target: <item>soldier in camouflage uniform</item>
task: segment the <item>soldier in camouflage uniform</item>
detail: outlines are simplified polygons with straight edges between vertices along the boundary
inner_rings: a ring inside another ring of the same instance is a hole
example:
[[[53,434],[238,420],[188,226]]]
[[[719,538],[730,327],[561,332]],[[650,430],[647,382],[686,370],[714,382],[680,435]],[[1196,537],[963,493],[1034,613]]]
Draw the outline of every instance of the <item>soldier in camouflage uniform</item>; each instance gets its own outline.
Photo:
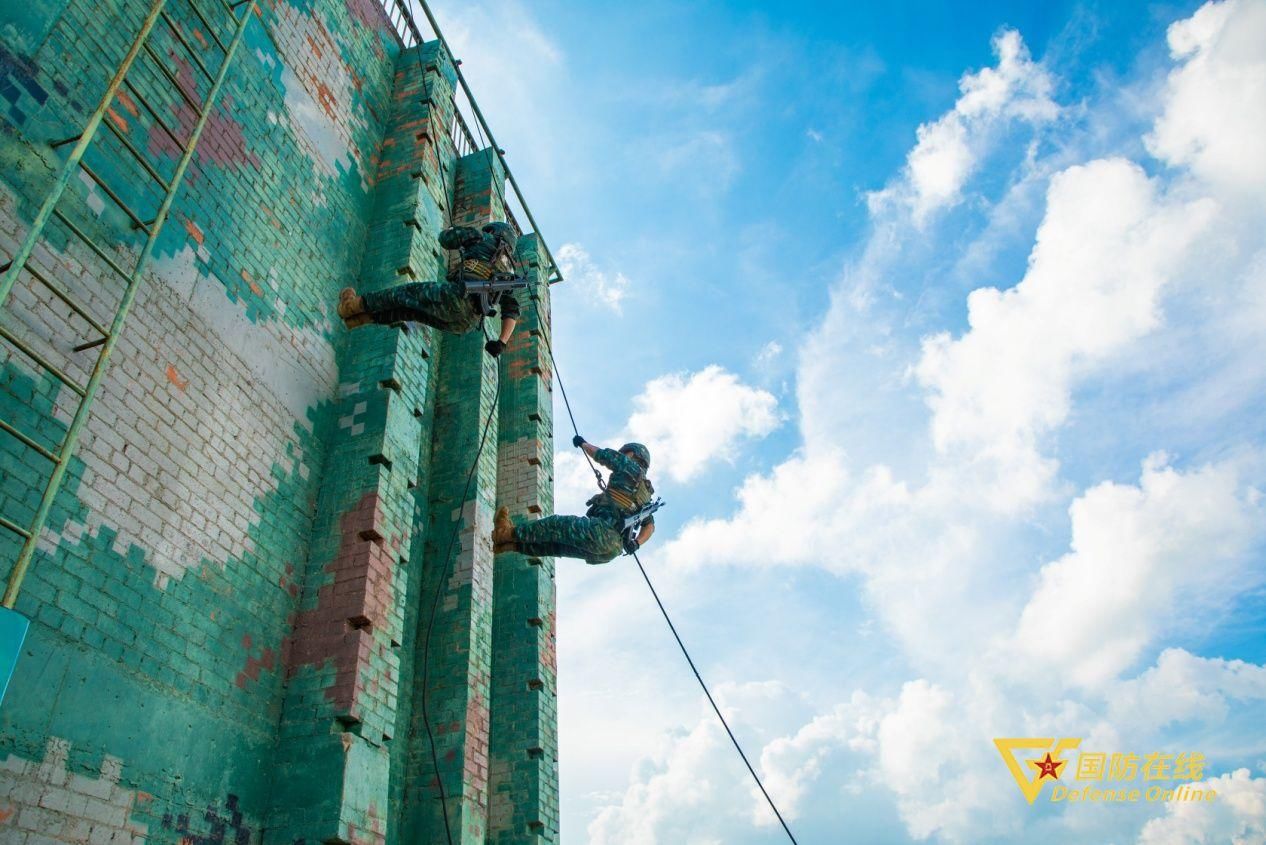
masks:
[[[650,538],[655,529],[653,517],[646,517],[637,536],[625,543],[622,533],[624,519],[650,501],[655,491],[646,475],[650,461],[649,449],[639,443],[627,443],[618,451],[593,446],[577,435],[572,442],[597,462],[611,470],[606,489],[589,500],[585,517],[556,515],[515,526],[506,507],[497,510],[492,537],[495,553],[516,552],[536,557],[559,556],[580,558],[591,564],[605,563],[617,556],[622,550],[631,554]]]
[[[421,322],[448,333],[464,334],[479,326],[484,317],[478,297],[467,294],[463,279],[487,280],[495,275],[512,273],[517,238],[512,227],[505,223],[498,222],[486,225],[480,230],[467,227],[447,228],[440,233],[439,244],[446,249],[461,250],[462,262],[450,271],[446,281],[410,283],[360,295],[351,287],[341,290],[337,311],[347,327],[352,329],[371,323],[390,324],[408,321]],[[520,312],[519,303],[509,291],[492,295],[500,308],[501,330],[498,338],[487,342],[484,348],[495,357],[503,351],[512,335]]]

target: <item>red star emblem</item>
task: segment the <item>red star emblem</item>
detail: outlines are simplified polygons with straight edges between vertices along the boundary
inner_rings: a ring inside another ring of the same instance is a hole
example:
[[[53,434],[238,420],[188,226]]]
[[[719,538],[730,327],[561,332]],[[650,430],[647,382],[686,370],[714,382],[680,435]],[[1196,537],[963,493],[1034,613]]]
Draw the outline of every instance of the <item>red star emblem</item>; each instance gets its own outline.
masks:
[[[1059,779],[1059,769],[1066,764],[1066,761],[1057,761],[1052,758],[1048,751],[1044,760],[1038,761],[1033,761],[1038,770],[1038,780],[1048,777],[1055,779]]]

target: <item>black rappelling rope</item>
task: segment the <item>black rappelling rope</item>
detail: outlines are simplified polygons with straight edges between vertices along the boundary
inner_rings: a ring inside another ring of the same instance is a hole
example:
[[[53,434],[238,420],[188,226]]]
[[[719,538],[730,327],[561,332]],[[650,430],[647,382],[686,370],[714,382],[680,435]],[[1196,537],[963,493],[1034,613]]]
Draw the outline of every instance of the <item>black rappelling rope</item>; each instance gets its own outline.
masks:
[[[793,845],[798,843],[741,746],[703,679],[661,600],[637,554],[632,552],[638,568],[667,624],[705,695],[750,774]],[[423,696],[423,714],[444,812],[445,829],[449,844],[453,843],[433,737],[426,708],[427,670],[426,659],[442,586],[458,531],[456,526],[437,585],[424,645]],[[541,317],[536,297],[529,294],[535,316],[550,359],[552,377],[558,381],[559,388],[574,434],[579,435],[579,429],[556,362],[549,336]],[[467,480],[462,502],[466,499],[499,398],[499,385]],[[492,161],[489,162],[490,175],[494,176],[491,182],[498,195],[503,210],[508,210],[503,187],[495,176]],[[605,481],[587,453],[581,450],[600,487],[605,490]],[[483,137],[482,128],[476,120],[477,130],[487,146],[491,146]],[[428,129],[431,122],[431,110],[428,106]],[[421,51],[419,45],[419,64],[421,64]],[[454,201],[457,187],[454,183]]]
[[[705,695],[750,774],[793,845],[798,845],[797,841],[741,746],[738,740],[718,706],[672,621],[636,551],[632,555],[659,609]],[[540,334],[545,341],[553,373],[558,380],[559,387],[575,434],[580,435],[562,382],[558,375],[558,369],[547,334],[543,329]],[[598,479],[599,486],[605,488],[601,475],[594,466],[587,453],[582,451]],[[533,298],[533,307],[536,314],[538,325],[542,325],[536,303]]]
[[[656,603],[710,704],[752,777],[792,843],[798,843],[750,762],[710,692],[673,623],[635,550],[632,555]]]

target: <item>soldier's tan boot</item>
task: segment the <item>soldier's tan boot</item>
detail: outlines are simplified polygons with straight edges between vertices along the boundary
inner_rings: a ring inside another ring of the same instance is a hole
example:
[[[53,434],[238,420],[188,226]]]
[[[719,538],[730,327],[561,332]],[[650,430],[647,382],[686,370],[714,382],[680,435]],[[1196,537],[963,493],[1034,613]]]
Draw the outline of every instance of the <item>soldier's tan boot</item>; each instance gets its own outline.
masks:
[[[349,330],[371,323],[372,319],[365,309],[362,297],[358,295],[354,288],[348,287],[343,289],[340,293],[337,309],[338,316],[342,319]]]
[[[509,515],[508,507],[503,506],[496,511],[494,518],[494,526],[491,536],[495,553],[498,546],[514,545],[514,526]]]

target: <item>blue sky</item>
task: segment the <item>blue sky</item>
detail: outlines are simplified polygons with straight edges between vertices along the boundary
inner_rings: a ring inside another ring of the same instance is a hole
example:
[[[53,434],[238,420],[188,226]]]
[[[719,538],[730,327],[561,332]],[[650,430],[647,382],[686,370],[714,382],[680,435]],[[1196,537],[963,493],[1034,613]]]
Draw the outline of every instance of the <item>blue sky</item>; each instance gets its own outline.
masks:
[[[555,348],[584,436],[600,443],[634,436],[652,445],[656,485],[670,503],[644,556],[688,643],[802,842],[1178,842],[1266,842],[1266,609],[1262,492],[1266,429],[1266,3],[798,4],[777,10],[744,4],[436,3],[436,12],[569,278],[554,289]],[[778,840],[629,560],[600,567],[558,563],[562,807],[564,841],[601,843],[758,843]],[[1025,804],[990,741],[997,736],[1077,736],[1105,752],[1204,752],[1208,777],[1227,800],[1207,806]],[[562,444],[556,466],[558,511],[577,511],[590,491],[582,463]],[[560,406],[558,442],[570,439]]]

